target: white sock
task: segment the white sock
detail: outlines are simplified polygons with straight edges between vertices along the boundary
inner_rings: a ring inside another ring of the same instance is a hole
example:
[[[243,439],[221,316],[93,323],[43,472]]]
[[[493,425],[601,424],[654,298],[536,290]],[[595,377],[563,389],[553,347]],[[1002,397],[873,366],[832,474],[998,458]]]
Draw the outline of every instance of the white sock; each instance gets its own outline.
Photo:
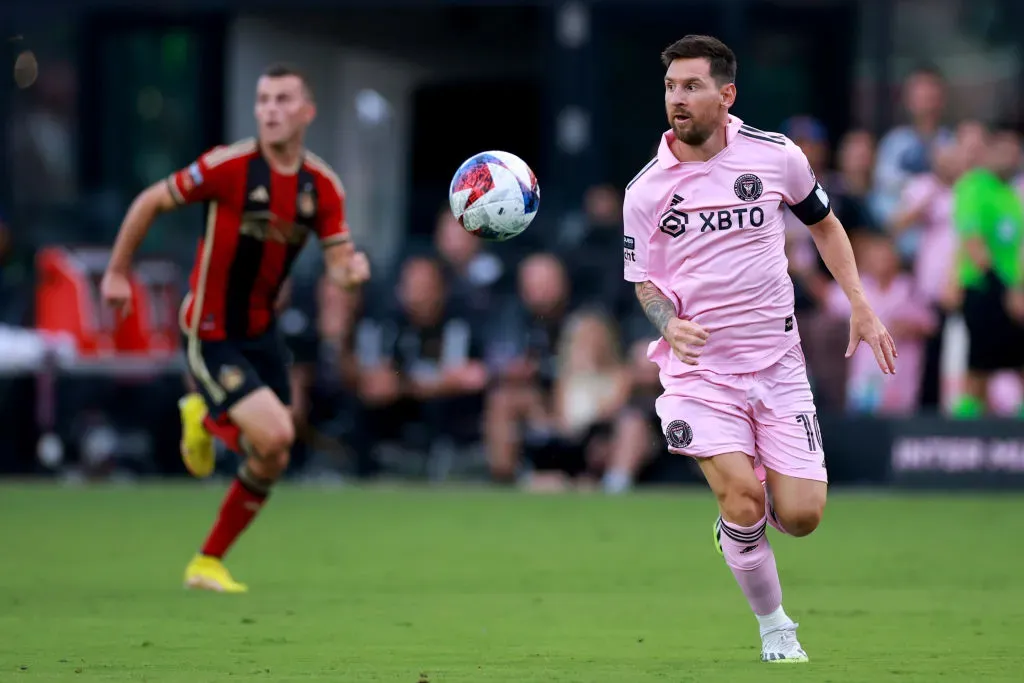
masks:
[[[603,477],[603,487],[606,493],[613,494],[622,493],[632,487],[632,477],[626,470],[608,470]]]
[[[792,621],[785,612],[781,604],[778,608],[768,615],[755,615],[758,621],[762,637],[768,632],[780,629],[792,625]]]

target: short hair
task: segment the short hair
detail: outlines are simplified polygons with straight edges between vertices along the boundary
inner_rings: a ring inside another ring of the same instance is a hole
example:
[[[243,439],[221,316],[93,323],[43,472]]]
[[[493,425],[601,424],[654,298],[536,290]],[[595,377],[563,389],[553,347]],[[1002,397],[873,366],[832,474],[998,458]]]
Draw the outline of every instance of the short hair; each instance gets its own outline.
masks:
[[[431,268],[443,281],[444,277],[444,268],[441,261],[426,250],[416,250],[406,256],[402,263],[401,272],[405,272],[419,266],[425,266]]]
[[[662,64],[668,68],[675,59],[694,59],[703,58],[708,60],[710,73],[717,83],[722,84],[735,82],[737,69],[737,61],[734,52],[723,42],[712,36],[690,34],[673,43],[661,53]]]
[[[941,82],[945,83],[945,76],[935,63],[927,62],[919,62],[913,66],[907,75],[907,79],[917,76],[922,76],[931,77]]]
[[[274,78],[280,78],[292,76],[299,79],[309,100],[314,100],[314,94],[308,78],[303,70],[293,64],[285,62],[278,62],[267,66],[262,72],[261,77]]]
[[[1009,117],[995,119],[988,128],[991,135],[1013,135],[1019,137],[1021,136],[1021,127],[1019,121],[1015,118]]]

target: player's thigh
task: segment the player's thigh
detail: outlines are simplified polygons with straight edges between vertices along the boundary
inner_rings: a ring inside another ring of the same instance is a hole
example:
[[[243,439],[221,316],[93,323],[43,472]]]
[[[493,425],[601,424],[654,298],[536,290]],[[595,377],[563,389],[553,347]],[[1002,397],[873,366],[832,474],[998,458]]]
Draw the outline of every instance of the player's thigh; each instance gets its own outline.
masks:
[[[670,452],[695,458],[717,499],[723,515],[728,521],[747,526],[754,524],[764,515],[763,489],[755,473],[751,455],[755,452],[754,426],[747,411],[744,388],[734,384],[735,378],[713,376],[708,373],[691,373],[664,382],[665,390],[656,402],[656,411]]]
[[[244,356],[256,374],[260,386],[234,405],[229,413],[232,420],[242,431],[261,455],[272,455],[289,450],[294,439],[294,419],[290,410],[291,394],[291,378],[289,374],[289,356],[283,340],[276,332],[272,332],[248,341],[242,347]]]
[[[243,353],[260,378],[262,384],[272,391],[283,405],[290,406],[292,401],[292,379],[290,370],[293,366],[293,355],[283,337],[279,332],[272,330],[259,337],[247,341],[243,347]]]
[[[772,506],[775,516],[786,531],[795,536],[805,536],[813,532],[819,525],[823,516],[827,498],[827,482],[801,478],[767,470],[767,485],[771,494]]]
[[[691,372],[679,377],[663,377],[663,392],[654,403],[669,452],[701,459],[732,452],[752,453],[755,445],[753,421],[747,410],[745,391],[734,383],[734,378],[703,372]]]
[[[263,386],[263,381],[246,356],[239,343],[230,340],[220,341],[202,341],[194,338],[186,340],[186,352],[189,374],[193,380],[196,390],[203,396],[210,416],[216,420],[222,419],[232,407],[244,398]]]
[[[827,472],[821,430],[800,347],[796,345],[777,363],[761,374],[758,390],[761,400],[755,406],[757,460],[764,465],[775,511],[784,527],[796,535],[811,532],[821,518],[827,495]]]

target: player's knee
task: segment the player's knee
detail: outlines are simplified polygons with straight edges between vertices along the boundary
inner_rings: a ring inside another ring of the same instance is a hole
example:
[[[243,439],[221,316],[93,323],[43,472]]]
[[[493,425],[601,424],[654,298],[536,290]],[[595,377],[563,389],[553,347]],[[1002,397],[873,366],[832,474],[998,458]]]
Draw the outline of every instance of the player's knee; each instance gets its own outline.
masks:
[[[247,461],[249,470],[257,477],[262,480],[271,483],[277,481],[284,473],[287,469],[290,459],[290,455],[287,449],[268,456],[252,457]]]
[[[764,488],[754,479],[752,483],[737,483],[727,488],[718,495],[720,509],[725,519],[735,524],[743,526],[755,526],[765,515]]]
[[[254,448],[265,461],[280,457],[282,452],[286,458],[295,440],[295,429],[291,414],[283,410],[281,414],[268,419],[260,428],[258,432],[249,436]]]
[[[783,502],[775,501],[774,506],[780,525],[790,534],[797,537],[807,536],[812,533],[819,525],[823,516],[825,501],[824,495],[819,496],[815,495],[798,501]]]
[[[268,463],[269,467],[273,472],[276,479],[287,470],[290,460],[290,450],[283,450],[270,457]]]

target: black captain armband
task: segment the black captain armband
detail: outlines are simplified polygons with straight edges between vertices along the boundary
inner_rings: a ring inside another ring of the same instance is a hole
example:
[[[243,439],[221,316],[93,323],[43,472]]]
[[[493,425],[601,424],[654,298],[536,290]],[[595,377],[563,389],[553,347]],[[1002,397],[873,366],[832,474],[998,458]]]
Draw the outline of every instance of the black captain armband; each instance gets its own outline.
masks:
[[[829,197],[820,184],[816,182],[814,187],[809,195],[802,201],[795,205],[789,207],[795,216],[799,219],[806,225],[814,225],[827,217],[831,209]]]

